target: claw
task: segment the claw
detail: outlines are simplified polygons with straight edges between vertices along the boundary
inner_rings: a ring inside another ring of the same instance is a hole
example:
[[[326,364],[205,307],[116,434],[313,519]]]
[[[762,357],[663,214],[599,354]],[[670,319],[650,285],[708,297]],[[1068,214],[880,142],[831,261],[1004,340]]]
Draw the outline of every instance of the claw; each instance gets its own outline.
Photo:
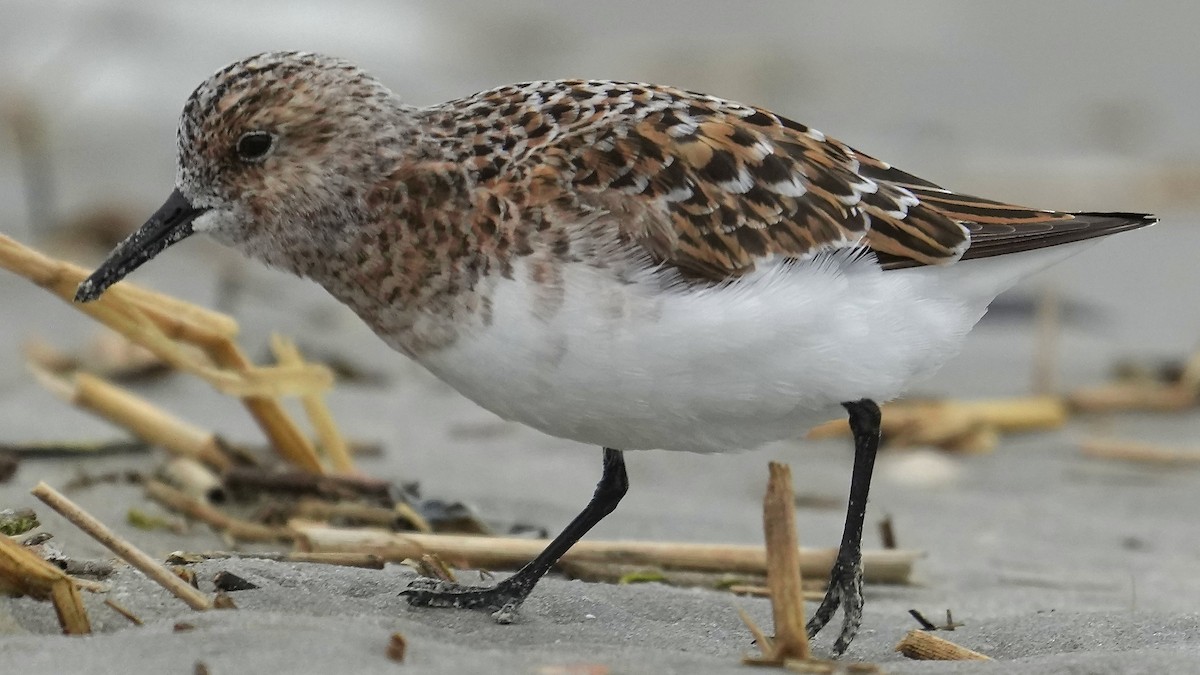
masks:
[[[431,578],[422,577],[413,580],[399,595],[406,598],[410,605],[417,606],[488,610],[493,612],[492,616],[497,623],[506,624],[514,623],[518,615],[518,610],[524,599],[524,595],[518,590],[511,587],[507,580],[492,587],[473,587]]]
[[[862,588],[862,573],[861,558],[852,562],[848,562],[839,557],[833,568],[829,587],[821,603],[806,626],[809,638],[814,638],[818,632],[826,626],[840,607],[843,612],[842,628],[832,648],[832,653],[835,657],[843,654],[856,635],[860,627],[864,602]]]
[[[494,612],[491,616],[496,623],[504,625],[511,624],[517,619],[518,615],[519,603],[513,602],[508,602],[502,607]]]
[[[448,592],[456,590],[462,590],[464,587],[454,583],[428,577],[418,577],[410,582],[408,586],[400,592],[400,596],[409,596],[410,602],[415,604],[418,596],[422,596],[426,593],[433,593]]]

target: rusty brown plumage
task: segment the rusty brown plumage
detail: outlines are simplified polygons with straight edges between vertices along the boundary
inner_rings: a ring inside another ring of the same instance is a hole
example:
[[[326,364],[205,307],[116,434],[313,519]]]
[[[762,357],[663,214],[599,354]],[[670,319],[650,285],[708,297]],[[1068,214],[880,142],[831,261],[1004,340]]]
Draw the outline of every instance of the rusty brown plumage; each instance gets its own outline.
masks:
[[[440,147],[457,166],[466,168],[473,190],[487,193],[486,204],[501,199],[507,213],[520,212],[520,220],[540,222],[535,240],[577,223],[606,222],[620,239],[635,243],[658,262],[674,266],[687,277],[721,281],[748,272],[762,259],[784,257],[803,259],[832,248],[861,244],[876,253],[886,267],[940,264],[1012,250],[996,243],[1028,237],[1031,245],[1051,231],[1084,234],[1092,220],[1081,215],[1033,209],[954,193],[902,171],[807,127],[765,110],[669,87],[623,82],[570,80],[511,85],[428,109]],[[483,217],[486,233],[505,229],[499,217]]]
[[[666,282],[710,284],[732,280],[776,259],[804,260],[825,251],[855,246],[872,252],[885,269],[942,264],[1063,243],[1147,224],[1142,216],[1062,213],[1032,209],[954,193],[904,172],[804,125],[763,109],[666,86],[595,80],[542,81],[509,85],[429,107],[407,106],[378,81],[346,61],[305,53],[270,53],[230,65],[197,88],[185,107],[179,130],[179,183],[200,208],[221,206],[222,220],[209,226],[213,235],[270,263],[322,282],[382,334],[403,336],[401,348],[413,353],[452,342],[465,325],[486,325],[491,319],[490,283],[524,273],[538,290],[537,311],[549,317],[562,300],[561,265],[571,262],[602,269],[619,281],[662,271]],[[238,140],[253,131],[273,138],[271,154],[249,162],[237,155]]]

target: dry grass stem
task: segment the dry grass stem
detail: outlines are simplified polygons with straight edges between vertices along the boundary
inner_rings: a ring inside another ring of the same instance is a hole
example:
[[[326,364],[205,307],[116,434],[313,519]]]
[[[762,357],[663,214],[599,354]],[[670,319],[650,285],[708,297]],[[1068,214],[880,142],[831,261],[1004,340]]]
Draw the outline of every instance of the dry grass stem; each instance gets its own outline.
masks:
[[[41,369],[54,373],[61,373],[70,371],[79,367],[78,359],[55,348],[47,343],[40,340],[28,340],[22,346],[22,353],[26,361]]]
[[[775,635],[768,638],[741,608],[738,614],[750,630],[761,652],[761,657],[744,656],[742,662],[747,665],[768,666],[782,666],[794,672],[831,675],[851,672],[874,673],[879,671],[873,664],[846,664],[812,658],[803,612],[804,598],[797,554],[798,548],[795,524],[795,502],[789,466],[771,461],[770,476],[763,506],[763,518],[767,555],[767,582],[770,589]]]
[[[230,468],[234,464],[223,450],[215,435],[177,418],[149,402],[121,388],[86,373],[78,373],[70,380],[33,367],[34,376],[43,386],[63,399],[126,429],[146,442],[163,448],[177,456],[200,461],[220,471]]]
[[[798,539],[796,532],[794,497],[790,468],[784,464],[771,462],[769,466],[770,476],[763,506],[763,518],[767,557],[767,584],[770,589],[775,633],[769,652],[766,645],[762,646],[764,659],[780,662],[789,658],[808,660],[811,656],[804,616],[804,601],[800,570]]]
[[[1190,409],[1198,404],[1198,391],[1194,388],[1190,388],[1179,383],[1167,384],[1153,382],[1131,381],[1113,383],[1077,389],[1068,395],[1067,402],[1073,411],[1084,413],[1104,413],[1134,411],[1175,412]]]
[[[380,556],[368,553],[310,552],[297,552],[286,553],[286,560],[290,562],[301,562],[317,564],[324,564],[376,569],[385,569],[386,561]]]
[[[545,540],[505,537],[402,533],[375,528],[342,528],[296,519],[288,524],[298,535],[296,543],[299,550],[322,552],[332,551],[374,553],[391,562],[401,562],[407,558],[419,559],[422,554],[434,553],[462,568],[509,569],[519,567],[537,555],[546,544]],[[759,546],[629,541],[584,541],[575,544],[562,559],[566,562],[608,563],[731,574],[766,574],[767,564],[765,548]],[[920,554],[910,550],[864,551],[864,579],[870,583],[909,584],[913,564]],[[828,579],[837,549],[799,549],[799,565],[803,576]]]
[[[1113,439],[1088,439],[1081,442],[1081,450],[1084,455],[1093,458],[1162,465],[1193,465],[1200,464],[1200,448],[1184,449],[1163,446],[1141,442]]]
[[[107,584],[87,579],[83,579],[71,576],[71,580],[79,590],[86,591],[90,593],[106,593],[111,590],[111,586]]]
[[[79,310],[145,348],[175,368],[199,376],[224,393],[237,396],[273,396],[325,389],[332,385],[332,375],[327,369],[310,365],[304,369],[284,368],[256,368],[247,362],[242,369],[216,358],[223,345],[233,345],[228,336],[187,318],[203,312],[206,320],[220,315],[197,308],[190,312],[180,309],[185,303],[176,299],[157,307],[149,303],[161,300],[164,296],[147,292],[134,292],[132,300],[126,283],[117,284],[97,300],[83,304],[73,302],[76,287],[87,275],[86,270],[45,256],[0,234],[0,265],[26,278],[53,293]],[[196,345],[212,355],[216,368],[186,345]],[[214,323],[223,324],[218,318]]]
[[[111,551],[186,603],[195,610],[211,609],[211,602],[202,593],[183,582],[169,570],[116,534],[67,498],[42,481],[30,492]]]
[[[51,587],[51,599],[61,626],[65,634],[87,634],[91,632],[90,622],[80,595],[79,588],[72,580],[55,582]]]
[[[225,502],[228,497],[219,477],[211,470],[203,464],[193,459],[185,457],[178,457],[166,463],[161,470],[162,477],[168,482],[192,497],[213,504],[219,504]]]
[[[397,502],[393,507],[393,509],[399,517],[406,521],[412,528],[419,532],[430,534],[434,531],[432,525],[414,508],[409,504],[405,502]]]
[[[315,553],[307,552],[261,553],[215,551],[195,553],[179,551],[169,555],[166,561],[170,564],[192,564],[210,559],[254,559],[284,562],[295,562],[344,566],[374,569],[384,569],[385,561],[377,555],[352,553]]]
[[[895,651],[899,652],[908,658],[916,660],[992,660],[988,656],[961,646],[922,630],[913,629],[895,646]]]
[[[206,337],[217,335],[233,339],[238,333],[238,325],[232,317],[153,291],[123,281],[108,291],[124,302],[140,308],[152,315],[166,330],[173,326],[181,328],[167,331],[177,334],[190,333]],[[68,302],[73,302],[75,288],[91,273],[85,269],[67,262],[50,258],[6,236],[0,235],[0,265],[57,295]],[[189,340],[199,344],[203,339]]]
[[[1058,428],[1067,421],[1067,409],[1060,398],[1049,396],[970,401],[939,400],[935,401],[902,401],[882,406],[881,430],[888,445],[901,447],[923,445],[934,446],[956,451],[980,451],[992,449],[996,442],[997,434]],[[848,422],[843,419],[822,424],[809,431],[808,438],[815,439],[850,437]]]
[[[77,370],[83,370],[114,379],[128,379],[157,373],[169,367],[163,361],[146,349],[132,343],[122,336],[109,330],[95,336],[80,354],[71,354],[60,350],[41,340],[28,340],[21,347],[26,360],[51,372],[62,373]]]
[[[457,579],[451,566],[435,554],[426,554],[417,559],[406,559],[405,564],[415,570],[420,576],[437,579],[445,582],[456,583]]]
[[[248,542],[293,541],[295,534],[287,528],[263,525],[230,516],[199,499],[157,480],[151,480],[145,484],[144,489],[147,496],[168,509],[204,523],[236,540]]]
[[[585,563],[576,562],[558,566],[561,573],[568,578],[589,582],[618,584],[627,583],[654,582],[677,587],[702,588],[736,593],[733,588],[747,589],[746,595],[754,595],[754,589],[761,589],[763,597],[768,593],[765,583],[765,575],[732,574],[661,568],[641,565],[625,565],[614,563]],[[806,592],[816,587],[806,585]],[[815,580],[819,585],[822,580]]]
[[[403,529],[400,525],[408,525],[408,520],[393,509],[352,502],[334,502],[309,497],[299,499],[292,512],[295,517],[308,520],[325,521],[347,521],[353,524],[378,527],[394,530]]]
[[[294,470],[275,471],[252,467],[235,467],[224,473],[223,482],[228,489],[235,493],[246,492],[255,494],[270,493],[293,495],[312,495],[334,499],[353,498],[374,499],[386,504],[391,502],[392,483],[360,475],[315,475],[310,472]]]
[[[740,618],[751,633],[755,643],[764,653],[774,649],[772,638],[766,635],[753,619],[747,614],[743,608],[737,606],[737,610]],[[763,658],[744,656],[742,662],[748,665],[778,665],[776,662]]]
[[[352,460],[348,444],[339,431],[331,413],[325,403],[323,395],[318,392],[309,392],[300,397],[306,413],[313,427],[321,446],[329,457],[335,471],[343,473],[354,473],[356,469]],[[294,342],[280,335],[276,334],[271,336],[271,348],[281,365],[300,368],[306,364]]]
[[[231,318],[172,298],[133,287],[126,282],[116,284],[97,300],[83,304],[73,302],[76,287],[87,275],[86,270],[45,256],[0,234],[0,265],[49,290],[74,307],[111,328],[179,370],[199,376],[223,393],[240,397],[276,450],[287,460],[308,471],[320,473],[321,468],[311,443],[298,429],[281,405],[273,397],[286,394],[304,394],[324,390],[332,386],[333,378],[330,370],[313,364],[264,368],[254,366],[233,341],[236,325]]]
[[[0,443],[0,454],[7,454],[22,458],[40,458],[45,459],[65,457],[79,459],[89,456],[105,456],[122,454],[147,453],[151,445],[140,440],[119,439],[121,440],[40,441],[14,443]]]
[[[48,598],[52,601],[62,629],[65,634],[87,634],[91,632],[90,622],[74,579],[53,565],[6,536],[0,536],[0,586],[4,591],[14,592],[43,600]]]
[[[142,620],[128,609],[121,605],[111,598],[106,598],[104,604],[112,609],[135,625],[140,626],[144,624]]]
[[[927,619],[917,609],[911,609],[907,611],[921,626],[925,630],[936,630],[937,626]]]
[[[299,429],[291,417],[276,399],[269,397],[247,395],[242,397],[243,403],[268,439],[272,447],[281,457],[304,470],[317,474],[324,473],[312,443]],[[220,366],[245,373],[255,368],[233,341],[225,341],[208,349],[208,353]],[[319,391],[332,385],[332,373],[324,367],[318,368],[310,364],[303,367],[308,370],[317,369],[327,378],[326,386],[293,392],[302,395],[311,391]]]
[[[890,514],[879,521],[879,529],[881,545],[884,549],[896,549],[898,547],[893,520]]]

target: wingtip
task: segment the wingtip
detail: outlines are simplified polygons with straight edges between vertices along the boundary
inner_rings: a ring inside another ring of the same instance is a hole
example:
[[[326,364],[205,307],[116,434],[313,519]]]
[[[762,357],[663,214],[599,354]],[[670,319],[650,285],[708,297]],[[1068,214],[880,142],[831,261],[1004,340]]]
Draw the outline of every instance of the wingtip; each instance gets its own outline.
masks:
[[[1150,225],[1159,222],[1159,217],[1153,214],[1132,212],[1076,212],[1071,215],[1082,217],[1086,217],[1110,219],[1115,220],[1124,220],[1132,224]]]

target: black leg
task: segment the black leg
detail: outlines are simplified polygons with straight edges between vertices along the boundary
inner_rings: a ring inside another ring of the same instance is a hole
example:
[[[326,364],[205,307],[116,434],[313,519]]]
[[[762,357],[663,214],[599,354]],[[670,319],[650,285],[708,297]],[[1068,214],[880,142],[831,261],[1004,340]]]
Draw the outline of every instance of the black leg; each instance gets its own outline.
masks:
[[[843,403],[849,414],[849,422],[855,441],[855,454],[848,505],[842,540],[836,560],[831,572],[830,585],[822,602],[806,626],[811,639],[828,623],[840,605],[843,610],[843,627],[833,646],[833,653],[838,656],[844,652],[857,633],[861,620],[863,604],[861,542],[867,501],[880,434],[880,410],[872,400],[864,399],[859,401]]]
[[[510,623],[515,617],[516,611],[541,578],[577,541],[606,516],[614,510],[627,491],[628,481],[622,454],[619,450],[604,448],[602,476],[589,503],[539,555],[510,577],[490,588],[468,587],[426,578],[415,579],[401,594],[413,605],[493,610],[493,616],[499,623]]]

